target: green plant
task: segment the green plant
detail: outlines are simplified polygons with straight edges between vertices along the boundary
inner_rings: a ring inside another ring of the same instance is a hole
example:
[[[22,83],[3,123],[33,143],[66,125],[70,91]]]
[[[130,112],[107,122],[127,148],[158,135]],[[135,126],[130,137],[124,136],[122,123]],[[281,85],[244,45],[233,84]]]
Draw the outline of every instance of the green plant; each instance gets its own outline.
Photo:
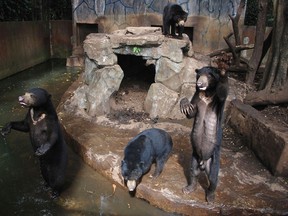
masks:
[[[139,54],[141,52],[141,48],[137,47],[133,47],[133,53],[135,54]]]

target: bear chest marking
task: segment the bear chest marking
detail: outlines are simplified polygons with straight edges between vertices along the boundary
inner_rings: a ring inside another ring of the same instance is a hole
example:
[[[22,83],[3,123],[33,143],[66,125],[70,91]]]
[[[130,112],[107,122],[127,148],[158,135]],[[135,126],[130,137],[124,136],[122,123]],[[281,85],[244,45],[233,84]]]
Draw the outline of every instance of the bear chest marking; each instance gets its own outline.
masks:
[[[208,96],[206,96],[204,91],[200,91],[202,92],[199,92],[199,98],[207,105],[211,103],[215,94],[215,92],[213,95],[206,97]]]
[[[33,125],[35,125],[46,117],[46,114],[44,113],[42,113],[40,117],[36,120],[34,120],[34,112],[33,108],[31,108],[30,113],[31,118]]]

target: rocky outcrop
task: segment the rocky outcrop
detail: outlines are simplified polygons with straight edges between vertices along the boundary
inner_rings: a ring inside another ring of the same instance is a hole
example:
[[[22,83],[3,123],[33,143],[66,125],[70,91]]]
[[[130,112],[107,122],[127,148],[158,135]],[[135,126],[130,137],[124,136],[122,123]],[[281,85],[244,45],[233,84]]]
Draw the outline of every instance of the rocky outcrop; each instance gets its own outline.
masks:
[[[82,113],[84,112],[91,117],[99,116],[110,112],[109,100],[112,94],[118,90],[125,73],[118,64],[117,59],[117,54],[126,55],[133,55],[140,56],[148,62],[146,63],[155,65],[155,83],[151,85],[146,98],[144,108],[151,118],[159,117],[162,118],[171,118],[180,119],[185,117],[180,112],[178,108],[181,95],[189,89],[189,95],[192,95],[194,91],[195,73],[195,69],[203,67],[207,62],[196,60],[193,56],[192,44],[187,35],[181,40],[163,36],[160,27],[129,27],[128,28],[116,31],[112,34],[106,34],[100,33],[88,35],[84,42],[85,62],[85,71],[83,75],[83,82],[74,93],[74,95],[71,99],[70,104],[74,106],[72,110]]]

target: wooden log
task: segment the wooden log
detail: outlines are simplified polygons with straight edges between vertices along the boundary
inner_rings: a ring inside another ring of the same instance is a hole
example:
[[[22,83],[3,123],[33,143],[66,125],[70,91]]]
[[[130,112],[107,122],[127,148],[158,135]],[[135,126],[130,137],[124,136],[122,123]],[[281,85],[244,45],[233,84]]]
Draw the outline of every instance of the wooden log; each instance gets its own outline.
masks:
[[[256,92],[252,92],[248,94],[247,95],[244,100],[244,103],[252,106],[259,105],[279,104],[284,103],[288,103],[288,85],[285,86],[281,89],[279,90],[275,90],[275,89],[272,91],[264,90]]]

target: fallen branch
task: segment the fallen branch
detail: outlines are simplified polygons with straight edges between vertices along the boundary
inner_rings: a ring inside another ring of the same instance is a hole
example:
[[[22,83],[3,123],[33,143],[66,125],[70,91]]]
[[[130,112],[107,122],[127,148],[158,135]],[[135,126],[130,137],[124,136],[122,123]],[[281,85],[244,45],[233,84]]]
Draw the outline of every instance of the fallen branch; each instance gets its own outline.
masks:
[[[286,85],[287,86],[282,89],[277,91],[275,89],[273,92],[269,90],[264,90],[256,92],[252,92],[248,94],[244,100],[244,103],[247,104],[254,106],[257,105],[266,105],[273,104],[288,103],[288,86]]]
[[[207,55],[207,56],[212,57],[219,56],[217,55],[222,55],[224,51],[224,53],[228,53],[232,52],[230,50],[230,48],[222,48],[224,49],[220,49],[212,52]],[[254,44],[250,44],[246,45],[237,45],[235,48],[236,53],[238,53],[244,50],[254,49],[252,48],[254,48]]]

